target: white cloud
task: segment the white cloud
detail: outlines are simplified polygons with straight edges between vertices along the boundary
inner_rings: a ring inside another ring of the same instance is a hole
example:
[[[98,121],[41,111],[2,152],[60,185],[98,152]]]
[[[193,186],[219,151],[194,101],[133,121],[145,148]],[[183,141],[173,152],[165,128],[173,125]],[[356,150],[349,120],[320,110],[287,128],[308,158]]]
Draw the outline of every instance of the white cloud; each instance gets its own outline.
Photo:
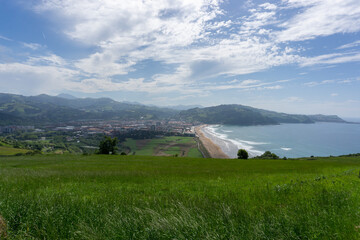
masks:
[[[82,70],[86,73],[95,74],[100,77],[108,77],[116,75],[126,75],[131,69],[131,67],[136,63],[129,60],[123,63],[117,63],[118,59],[115,54],[111,53],[107,51],[105,52],[92,54],[88,58],[82,59],[76,62],[75,66]]]
[[[326,84],[330,84],[335,82],[335,80],[322,80],[324,81],[316,82],[308,82],[303,84],[310,87],[312,87]]]
[[[254,11],[240,22],[234,22],[230,19],[225,21],[215,19],[223,14],[220,5],[223,0],[163,0],[157,1],[127,0],[119,2],[108,0],[103,0],[99,2],[88,0],[81,0],[77,1],[67,0],[57,2],[46,0],[34,8],[41,14],[51,14],[64,24],[64,33],[70,38],[81,42],[99,47],[98,51],[74,62],[74,67],[82,71],[84,75],[92,78],[109,79],[116,75],[125,75],[132,71],[136,71],[136,64],[141,61],[150,59],[166,64],[177,65],[174,71],[166,74],[162,73],[155,74],[152,78],[157,84],[167,84],[182,90],[182,84],[204,80],[224,75],[241,75],[260,71],[276,66],[298,62],[300,58],[287,48],[281,49],[267,38],[268,32],[264,27],[274,22],[276,5],[268,3],[261,4],[258,9]],[[227,35],[228,29],[235,27],[239,29],[239,34]],[[264,37],[251,35],[255,32],[261,33]],[[106,83],[111,84],[117,89],[113,80]],[[225,36],[218,36],[218,32],[224,32]]]
[[[351,48],[355,47],[360,46],[360,40],[358,41],[357,41],[347,44],[343,45],[337,48],[340,49],[344,49]]]
[[[196,1],[188,0],[160,0],[156,1],[126,0],[119,1],[107,0],[96,1],[88,0],[74,0],[55,1],[45,0],[34,8],[39,12],[46,12],[55,13],[60,19],[64,19],[68,21],[65,32],[69,37],[88,44],[99,45],[98,43],[107,44],[107,41],[114,43],[131,43],[136,42],[140,45],[145,45],[151,42],[161,42],[166,36],[166,40],[173,40],[172,44],[183,46],[191,43],[202,36],[204,24],[221,13],[219,7],[219,0],[200,0]]]
[[[10,63],[6,64],[0,64],[0,83],[2,87],[2,92],[10,92],[14,93],[25,94],[58,93],[62,89],[71,89],[73,82],[72,82],[78,74],[76,71],[65,68],[54,66],[34,66],[29,64],[19,63]]]
[[[283,49],[267,37],[275,35],[281,39],[292,40],[283,37],[296,30],[296,34],[304,35],[298,28],[309,30],[306,21],[298,21],[312,14],[318,17],[324,15],[325,1],[311,1],[289,0],[282,4],[288,7],[307,7],[305,11],[281,25],[286,30],[275,33],[265,27],[278,22],[276,14],[279,9],[274,3],[264,3],[252,10],[250,15],[244,18],[239,22],[218,20],[214,19],[224,13],[220,8],[221,0],[179,1],[162,0],[154,2],[150,1],[128,0],[119,2],[108,0],[103,0],[99,2],[88,0],[81,0],[77,1],[67,0],[57,2],[46,0],[34,8],[41,13],[53,13],[61,22],[65,22],[64,33],[69,37],[83,43],[98,46],[100,50],[79,61],[74,65],[86,73],[93,74],[101,78],[106,78],[115,75],[125,75],[134,69],[136,63],[143,60],[150,59],[168,64],[179,64],[181,69],[186,69],[187,74],[177,70],[172,74],[161,75],[174,79],[173,83],[179,81],[180,77],[190,77],[194,80],[210,78],[222,75],[235,75],[246,74],[261,71],[271,67],[302,61],[292,48],[287,47]],[[303,66],[317,64],[321,59],[323,63],[357,60],[356,56],[346,56],[337,58],[323,60],[322,57],[307,59]],[[347,0],[342,2],[336,1],[328,5],[332,9],[337,9],[331,13],[337,16],[352,6],[354,2]],[[232,26],[239,29],[239,33],[228,36],[214,36],[214,30],[224,31]],[[357,18],[357,11],[355,6],[350,15]],[[159,78],[158,74],[153,78]],[[258,33],[264,37],[257,36]]]
[[[281,83],[286,82],[283,80],[271,82],[263,82],[259,80],[257,80],[249,79],[249,80],[230,82],[227,84],[220,84],[205,86],[199,86],[199,89],[202,89],[207,91],[218,90],[228,90],[232,89],[249,90],[275,90],[283,88],[282,86],[277,83]]]
[[[283,86],[279,85],[274,85],[276,86],[272,86],[264,87],[264,89],[271,90],[278,90],[283,88]]]
[[[256,30],[274,20],[276,6],[270,3],[261,5],[259,11],[255,11],[240,24],[241,33],[225,38],[210,37],[215,29],[225,29],[235,25],[231,20],[223,21],[212,21],[223,13],[220,9],[221,0],[181,1],[164,0],[155,2],[129,1],[116,2],[108,0],[97,2],[86,0],[75,1],[67,0],[61,2],[45,1],[36,7],[37,12],[55,12],[57,17],[71,23],[66,26],[64,31],[70,38],[100,47],[100,51],[78,61],[75,65],[83,71],[92,74],[96,74],[101,78],[116,75],[124,75],[132,71],[135,64],[140,61],[150,59],[168,64],[181,64],[178,68],[186,69],[187,75],[177,70],[172,74],[163,75],[170,79],[174,79],[173,83],[179,81],[179,77],[191,77],[193,81],[223,75],[234,75],[251,73],[267,69],[267,68],[297,61],[297,57],[275,46],[272,42],[253,36],[249,38],[249,33]],[[211,68],[207,72],[203,68]],[[154,78],[159,78],[158,74]]]
[[[315,57],[302,58],[300,62],[300,66],[311,66],[321,64],[329,64],[327,65],[334,64],[339,64],[349,62],[355,62],[360,61],[360,52],[351,52],[349,53],[336,53],[320,55]]]
[[[267,10],[276,10],[277,8],[277,6],[273,4],[266,2],[268,3],[265,3],[258,6],[262,7]]]
[[[351,80],[347,79],[346,80],[342,80],[337,83],[343,84],[347,84],[353,82]]]
[[[32,50],[37,50],[41,48],[42,46],[40,44],[34,43],[22,43],[24,47],[28,48]]]
[[[348,79],[342,80],[337,79],[335,80],[327,80],[319,81],[315,81],[304,83],[304,85],[309,87],[313,87],[321,85],[337,83],[338,84],[347,84],[352,83],[357,80],[353,79],[350,79],[352,80]]]
[[[12,41],[12,40],[4,36],[0,35],[0,39],[8,41]]]
[[[51,13],[58,18],[58,21],[66,22],[64,32],[70,38],[81,42],[99,47],[99,51],[77,61],[76,66],[86,73],[95,74],[101,78],[116,75],[124,75],[133,70],[131,67],[140,61],[148,59],[181,64],[188,62],[192,48],[187,50],[183,49],[206,38],[206,31],[222,28],[226,28],[231,25],[231,21],[209,22],[222,13],[219,7],[220,0],[201,0],[197,1],[187,0],[163,0],[157,1],[127,0],[121,1],[103,0],[99,2],[88,0],[81,0],[77,1],[67,0],[57,2],[45,0],[34,8],[41,13]],[[182,66],[185,68],[190,66]]]
[[[64,59],[61,57],[54,54],[50,54],[50,55],[41,56],[33,57],[29,57],[26,63],[30,65],[41,66],[41,65],[46,66],[59,66],[64,67],[68,64],[65,59]]]
[[[279,25],[285,30],[277,32],[276,37],[278,41],[301,41],[309,39],[313,39],[320,36],[327,36],[339,33],[352,33],[360,31],[360,5],[358,0],[287,0],[286,2],[288,7],[299,8],[301,12],[289,20],[286,21]]]
[[[359,52],[329,54],[311,57],[300,56],[300,52],[297,48],[283,43],[284,42],[299,41],[341,32],[359,31],[360,11],[354,0],[335,0],[331,1],[311,0],[285,0],[280,3],[263,3],[252,8],[246,16],[235,17],[231,19],[224,18],[225,13],[221,8],[222,0],[160,0],[156,1],[128,0],[117,1],[109,0],[67,0],[59,1],[45,0],[36,2],[35,11],[57,22],[61,32],[70,39],[92,47],[94,51],[82,58],[69,61],[53,54],[42,56],[31,57],[21,63],[38,74],[40,68],[50,69],[49,74],[55,75],[65,82],[54,86],[72,87],[78,91],[89,92],[114,91],[122,90],[127,91],[156,92],[175,91],[188,94],[201,92],[201,86],[207,91],[231,89],[266,89],[271,90],[283,88],[278,82],[250,82],[256,80],[228,83],[221,82],[221,77],[243,75],[263,71],[272,67],[293,64],[299,64],[304,67],[320,64],[335,64],[360,60]],[[159,62],[167,71],[160,70],[151,76],[139,73],[137,64],[145,60]],[[300,10],[287,20],[282,19],[282,11]],[[67,69],[72,73],[72,78],[57,73]],[[41,48],[39,44],[24,44],[24,46],[34,49]],[[132,72],[138,72],[136,79],[125,75]],[[215,79],[216,86],[209,85],[209,79]],[[308,86],[319,84],[308,83]],[[348,23],[353,20],[351,27]],[[329,17],[336,19],[330,21]]]
[[[302,98],[294,96],[290,97],[289,97],[285,99],[282,100],[285,102],[291,102],[289,103],[297,102],[301,102],[304,100]]]
[[[336,93],[332,93],[331,96],[334,97],[338,96],[340,94]]]

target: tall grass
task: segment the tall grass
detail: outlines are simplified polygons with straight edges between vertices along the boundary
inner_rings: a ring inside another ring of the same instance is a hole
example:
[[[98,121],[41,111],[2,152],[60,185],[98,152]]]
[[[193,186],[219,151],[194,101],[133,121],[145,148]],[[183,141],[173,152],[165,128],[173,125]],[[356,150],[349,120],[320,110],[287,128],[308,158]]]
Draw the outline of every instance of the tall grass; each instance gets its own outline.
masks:
[[[126,156],[66,156],[9,157],[0,159],[0,214],[6,221],[8,227],[7,232],[9,239],[359,239],[360,211],[360,181],[358,174],[360,167],[360,157],[326,158],[313,161],[301,160],[227,160],[183,158]]]

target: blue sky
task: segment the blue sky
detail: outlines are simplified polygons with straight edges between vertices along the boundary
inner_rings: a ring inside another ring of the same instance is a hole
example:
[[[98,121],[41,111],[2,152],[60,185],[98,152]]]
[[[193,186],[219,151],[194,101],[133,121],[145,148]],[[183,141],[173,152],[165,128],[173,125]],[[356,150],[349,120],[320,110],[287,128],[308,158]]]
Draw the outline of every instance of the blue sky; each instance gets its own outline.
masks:
[[[0,92],[28,95],[68,93],[78,97],[109,97],[121,101],[134,101],[162,106],[182,104],[186,105],[195,104],[206,106],[235,103],[284,112],[311,114],[316,113],[337,114],[343,117],[360,117],[360,4],[358,0],[281,0],[277,1],[235,0],[96,0],[0,0]]]

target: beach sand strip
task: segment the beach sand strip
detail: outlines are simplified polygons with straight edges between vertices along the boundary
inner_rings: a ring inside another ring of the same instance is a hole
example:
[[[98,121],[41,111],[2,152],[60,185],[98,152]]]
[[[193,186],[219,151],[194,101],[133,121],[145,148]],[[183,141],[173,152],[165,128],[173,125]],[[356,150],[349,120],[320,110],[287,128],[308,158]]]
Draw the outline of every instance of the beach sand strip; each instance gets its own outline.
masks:
[[[217,145],[210,139],[206,137],[202,131],[202,128],[206,127],[206,125],[203,125],[195,127],[196,136],[197,135],[200,141],[209,154],[211,158],[220,158],[225,159],[230,157],[224,153],[221,148]]]

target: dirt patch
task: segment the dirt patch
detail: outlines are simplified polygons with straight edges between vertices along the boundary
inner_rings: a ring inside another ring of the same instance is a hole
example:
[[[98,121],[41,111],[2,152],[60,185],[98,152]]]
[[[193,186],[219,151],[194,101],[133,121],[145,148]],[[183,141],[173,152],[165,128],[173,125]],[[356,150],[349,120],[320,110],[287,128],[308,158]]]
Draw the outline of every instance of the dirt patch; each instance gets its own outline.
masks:
[[[6,239],[7,237],[7,226],[5,221],[3,217],[0,214],[0,239]]]
[[[184,157],[186,157],[187,156],[190,149],[194,147],[198,147],[194,144],[190,143],[183,144],[185,143],[180,144],[175,142],[171,142],[167,144],[160,144],[155,148],[154,153],[155,156],[171,156],[171,154],[165,153],[168,150],[172,147],[179,147],[179,156]]]
[[[151,140],[152,139],[143,139],[141,140],[136,140],[136,148],[139,150],[146,146]]]
[[[167,154],[163,151],[165,151],[171,146],[167,145],[160,144],[155,148],[154,153],[154,155],[157,156],[172,156],[169,154]]]
[[[169,154],[167,154],[163,152],[159,151],[158,153],[153,156],[172,156]]]

